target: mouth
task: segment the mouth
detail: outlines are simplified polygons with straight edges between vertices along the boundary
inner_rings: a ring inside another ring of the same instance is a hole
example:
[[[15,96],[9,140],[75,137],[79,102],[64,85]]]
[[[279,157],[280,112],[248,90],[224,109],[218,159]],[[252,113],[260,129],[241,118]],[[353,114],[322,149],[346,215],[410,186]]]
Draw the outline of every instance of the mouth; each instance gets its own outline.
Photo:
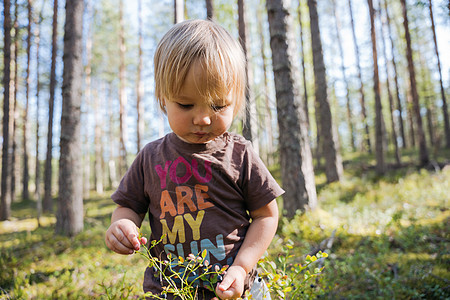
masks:
[[[195,132],[194,135],[201,137],[206,135],[208,133],[206,132]]]

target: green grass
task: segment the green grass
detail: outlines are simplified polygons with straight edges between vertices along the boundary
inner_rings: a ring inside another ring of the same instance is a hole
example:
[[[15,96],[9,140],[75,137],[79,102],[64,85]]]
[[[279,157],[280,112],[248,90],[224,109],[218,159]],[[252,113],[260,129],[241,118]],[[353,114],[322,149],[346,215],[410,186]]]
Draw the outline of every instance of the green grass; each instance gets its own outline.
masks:
[[[276,259],[286,241],[292,241],[295,260],[300,261],[336,230],[335,239],[325,263],[322,279],[314,285],[320,299],[450,299],[450,211],[448,207],[450,196],[450,167],[438,172],[408,167],[393,170],[381,177],[376,175],[372,169],[365,167],[363,160],[354,159],[346,167],[346,174],[341,182],[328,185],[321,184],[318,192],[320,208],[289,220],[282,219],[276,237],[269,250],[269,258]],[[105,286],[113,299],[130,294],[129,298],[137,298],[142,295],[142,282],[146,261],[139,255],[121,256],[107,249],[104,243],[104,233],[110,223],[110,216],[115,206],[109,198],[110,194],[99,195],[93,194],[85,202],[85,231],[72,239],[54,235],[55,218],[51,215],[41,217],[41,227],[37,226],[33,201],[14,203],[12,207],[13,217],[10,221],[0,223],[0,299],[106,299]],[[317,174],[318,183],[323,182],[323,174]]]
[[[295,241],[298,257],[316,248],[336,230],[336,237],[325,264],[322,286],[322,298],[330,299],[450,299],[450,211],[448,207],[450,196],[450,167],[443,171],[433,172],[408,168],[394,171],[382,177],[367,173],[359,177],[347,176],[339,183],[333,183],[323,188],[319,194],[320,209],[296,217],[292,220],[284,220],[277,237],[282,241],[289,239]],[[272,255],[281,249],[271,248]],[[279,245],[284,243],[273,243]]]
[[[138,295],[142,289],[142,281],[145,263],[139,255],[127,256],[118,255],[107,249],[104,243],[104,234],[110,221],[110,216],[115,206],[107,195],[100,196],[96,195],[85,201],[85,231],[73,238],[54,236],[55,217],[46,216],[41,219],[42,226],[37,228],[37,221],[29,215],[30,207],[36,203],[15,203],[12,208],[13,212],[13,220],[6,222],[0,223],[0,286],[6,295],[0,295],[0,299],[33,299],[106,299],[105,291],[101,284],[111,288],[115,287],[122,288],[123,286],[133,288],[134,294]],[[125,275],[126,284],[122,286],[121,281]]]

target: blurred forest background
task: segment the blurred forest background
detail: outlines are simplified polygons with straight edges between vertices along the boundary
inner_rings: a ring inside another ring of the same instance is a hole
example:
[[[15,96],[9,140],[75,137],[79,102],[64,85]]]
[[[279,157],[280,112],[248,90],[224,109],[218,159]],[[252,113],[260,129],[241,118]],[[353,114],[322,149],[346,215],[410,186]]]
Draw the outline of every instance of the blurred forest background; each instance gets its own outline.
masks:
[[[153,81],[153,55],[159,39],[174,23],[193,18],[212,19],[226,28],[241,42],[247,57],[248,88],[245,114],[234,121],[231,130],[242,134],[249,140],[287,192],[280,201],[284,214],[274,245],[268,255],[276,260],[282,244],[292,243],[297,251],[291,259],[321,250],[334,254],[326,261],[323,281],[311,285],[311,294],[332,298],[378,298],[425,299],[450,297],[448,192],[450,188],[450,127],[448,111],[450,78],[450,2],[443,0],[294,0],[134,1],[114,0],[3,0],[2,12],[2,96],[0,239],[0,298],[85,298],[107,297],[99,284],[105,283],[119,295],[125,290],[139,291],[143,268],[131,271],[126,283],[123,275],[137,260],[118,257],[105,248],[102,238],[114,206],[109,197],[137,153],[145,144],[171,131],[155,101]],[[122,290],[114,290],[122,279]]]

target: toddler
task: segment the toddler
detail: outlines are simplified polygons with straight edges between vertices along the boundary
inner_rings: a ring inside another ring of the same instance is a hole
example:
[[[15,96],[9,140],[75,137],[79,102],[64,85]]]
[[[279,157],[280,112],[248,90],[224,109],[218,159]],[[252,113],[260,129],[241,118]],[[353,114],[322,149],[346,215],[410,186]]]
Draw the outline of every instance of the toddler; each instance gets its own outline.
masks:
[[[228,32],[212,21],[200,20],[190,20],[175,25],[167,32],[158,45],[154,59],[155,73],[155,96],[162,110],[167,116],[172,132],[162,138],[148,144],[140,151],[112,197],[117,206],[112,215],[111,224],[105,235],[106,245],[112,250],[120,254],[131,254],[139,249],[138,231],[147,212],[151,229],[151,240],[163,240],[152,250],[157,258],[169,253],[177,257],[186,257],[190,254],[197,255],[207,249],[206,259],[212,265],[229,266],[222,280],[217,286],[214,293],[204,288],[200,281],[198,293],[200,299],[237,299],[254,285],[261,284],[260,280],[255,280],[256,273],[255,266],[271,242],[278,224],[278,210],[275,198],[284,193],[246,139],[227,131],[244,103],[246,86],[245,59],[241,46]],[[152,268],[147,268],[144,277],[144,291],[159,294],[162,290],[162,284]]]

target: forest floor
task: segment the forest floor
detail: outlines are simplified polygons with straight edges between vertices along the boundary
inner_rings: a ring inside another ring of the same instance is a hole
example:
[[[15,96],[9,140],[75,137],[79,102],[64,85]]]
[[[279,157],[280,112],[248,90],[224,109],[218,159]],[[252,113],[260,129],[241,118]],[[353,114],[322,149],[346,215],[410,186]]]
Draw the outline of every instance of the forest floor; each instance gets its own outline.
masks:
[[[366,158],[354,157],[347,160],[345,176],[340,183],[325,184],[324,174],[317,174],[319,206],[315,211],[299,215],[289,220],[282,218],[277,234],[268,252],[268,260],[279,261],[286,244],[293,245],[288,261],[295,263],[302,261],[308,253],[313,254],[320,248],[328,253],[320,279],[308,284],[309,293],[294,298],[349,299],[450,299],[450,210],[448,206],[450,198],[450,166],[428,170],[406,165],[401,168],[393,168],[383,176],[377,176],[369,165],[374,163]],[[107,249],[104,243],[104,234],[110,222],[110,216],[115,206],[109,197],[110,193],[99,195],[93,194],[84,202],[85,216],[85,231],[73,238],[54,236],[55,217],[49,214],[42,217],[38,228],[34,200],[12,203],[12,220],[0,223],[0,299],[122,299],[142,297],[142,280],[146,263],[143,257],[138,255],[124,256],[118,255]],[[144,234],[150,232],[143,227]],[[275,176],[280,172],[273,169]]]

